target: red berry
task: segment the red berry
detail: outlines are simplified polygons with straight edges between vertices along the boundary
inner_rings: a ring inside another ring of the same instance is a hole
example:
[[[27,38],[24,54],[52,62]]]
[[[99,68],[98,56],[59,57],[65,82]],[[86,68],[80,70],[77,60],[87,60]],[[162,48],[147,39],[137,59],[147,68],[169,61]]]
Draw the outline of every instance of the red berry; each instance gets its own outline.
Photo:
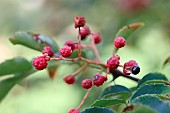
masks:
[[[42,54],[48,54],[49,57],[50,55],[50,57],[54,55],[54,52],[53,52],[51,47],[49,46],[45,46],[43,52],[42,50]]]
[[[68,46],[71,47],[72,51],[78,49],[78,43],[74,43],[73,41],[69,40],[66,42],[65,42],[64,46]],[[82,46],[81,49],[83,48]]]
[[[79,113],[81,112],[77,109],[74,108],[70,109],[68,113]]]
[[[102,85],[104,82],[105,80],[106,82],[106,78],[100,74],[95,74],[93,78],[93,81],[94,85],[98,86],[97,87]]]
[[[107,76],[103,76],[104,80],[107,81],[108,77]]]
[[[75,77],[71,75],[67,75],[69,76],[66,76],[62,79],[68,84],[74,84],[76,81]]]
[[[93,40],[94,38],[94,43],[97,44],[99,44],[100,43],[102,39],[100,34],[98,33],[93,33],[92,36]]]
[[[88,36],[90,34],[90,30],[89,27],[85,26],[81,28],[80,27],[80,32],[81,40],[85,39],[87,35]]]
[[[64,46],[69,46],[70,48],[71,46],[72,52],[75,48],[74,44],[75,45],[73,41],[69,40],[66,42],[65,42]]]
[[[50,56],[46,55],[48,56],[44,55],[45,56],[45,60],[48,61],[50,61]]]
[[[78,50],[78,44],[76,42],[74,45],[74,50]],[[82,47],[81,46],[81,48],[82,48]]]
[[[116,55],[117,56],[113,56],[107,60],[107,68],[108,66],[109,70],[113,70],[117,69],[118,65],[119,67],[120,61],[119,63],[120,57]]]
[[[117,48],[121,48],[125,46],[126,42],[126,40],[122,37],[119,37],[115,38],[114,42],[114,46]]]
[[[77,15],[74,19],[75,28],[80,27],[84,27],[86,22],[85,18],[83,16],[77,17]]]
[[[46,58],[45,60],[45,56],[38,56],[36,59],[35,57],[32,63],[34,67],[38,70],[42,70],[47,67],[48,64]]]
[[[72,50],[78,50],[78,44],[76,43],[74,43],[74,49]],[[82,45],[81,48],[82,49],[83,49]]]
[[[90,79],[84,79],[81,84],[82,84],[82,87],[86,89],[87,89],[91,88],[93,84],[92,85],[92,80]]]
[[[124,64],[123,69],[123,73],[126,75],[130,75],[132,72],[132,70],[134,66],[138,66],[137,62],[133,60],[131,60],[125,63]]]
[[[60,48],[60,54],[64,57],[68,57],[72,55],[72,51],[71,47],[67,46],[62,47],[64,48]]]

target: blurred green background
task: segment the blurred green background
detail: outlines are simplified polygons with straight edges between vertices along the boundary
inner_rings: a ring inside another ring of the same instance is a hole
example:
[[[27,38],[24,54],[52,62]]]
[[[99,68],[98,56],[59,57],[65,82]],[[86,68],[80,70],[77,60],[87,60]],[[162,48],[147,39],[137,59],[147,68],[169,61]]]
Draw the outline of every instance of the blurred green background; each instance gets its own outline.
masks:
[[[8,38],[16,32],[19,31],[29,31],[37,33],[42,33],[56,40],[61,48],[66,40],[76,40],[76,31],[73,24],[73,18],[76,16],[85,16],[88,25],[92,32],[100,32],[103,38],[103,42],[98,46],[101,56],[103,62],[106,62],[111,55],[113,44],[114,35],[122,26],[136,22],[144,22],[145,26],[136,31],[134,34],[129,37],[127,46],[119,50],[117,54],[121,56],[121,63],[123,63],[134,58],[139,64],[141,68],[141,73],[135,77],[141,78],[147,73],[156,71],[164,73],[170,80],[170,67],[162,68],[163,61],[170,55],[170,0],[109,0],[105,1],[101,0],[1,0],[0,3],[0,63],[7,59],[17,56],[23,56],[30,60],[39,55],[42,55],[40,53],[21,46],[14,46],[9,42]],[[41,71],[27,78],[19,85],[15,86],[9,94],[0,105],[0,113],[66,113],[71,107],[77,107],[86,91],[87,90],[82,89],[80,85],[81,79],[88,77],[92,77],[96,70],[88,69],[81,73],[76,84],[71,86],[66,85],[62,80],[63,76],[73,72],[78,68],[77,66],[70,68],[70,65],[63,64],[58,70],[57,77],[54,81],[50,79],[46,71]],[[105,85],[100,88],[94,87],[92,92],[86,102],[84,107],[89,106],[99,95],[104,87],[111,84],[105,82]],[[134,82],[121,77],[116,79],[115,83],[131,87],[137,84]],[[88,43],[89,39],[84,42]]]

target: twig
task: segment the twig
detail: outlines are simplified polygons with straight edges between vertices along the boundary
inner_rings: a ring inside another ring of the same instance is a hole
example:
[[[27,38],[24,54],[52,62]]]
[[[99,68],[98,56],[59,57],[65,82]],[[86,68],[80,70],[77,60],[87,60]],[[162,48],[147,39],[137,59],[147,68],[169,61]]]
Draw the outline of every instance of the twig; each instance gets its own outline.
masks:
[[[120,76],[123,76],[124,77],[132,80],[138,82],[140,79],[133,77],[128,75],[128,76],[122,73],[120,70],[117,69],[112,71],[111,72],[113,76],[114,77],[112,81],[113,81]]]
[[[86,93],[78,107],[75,109],[80,109],[87,98],[92,88],[88,89]]]
[[[99,62],[101,61],[100,58],[99,53],[95,45],[94,40],[91,36],[91,46],[93,50],[95,53],[96,57]]]
[[[88,66],[88,63],[86,63],[74,73],[71,75],[76,76],[77,75]]]
[[[94,61],[83,58],[83,57],[71,59],[72,58],[66,58],[61,57],[57,58],[52,58],[49,60],[54,60],[58,61],[61,60],[70,61],[74,62],[78,60],[81,60],[86,62],[86,65],[82,67],[85,68],[87,65],[92,64],[99,65],[103,67],[103,68],[107,68],[106,64],[105,64],[101,62]],[[114,77],[112,81],[113,81],[120,76],[123,76],[124,77],[132,80],[138,82],[140,79],[130,76],[128,76],[121,72],[120,70],[116,69],[117,70],[113,70],[109,72],[112,73],[113,77]],[[75,73],[77,73],[76,71]]]
[[[78,29],[78,56],[80,59],[81,55],[81,41],[80,30],[80,26]]]

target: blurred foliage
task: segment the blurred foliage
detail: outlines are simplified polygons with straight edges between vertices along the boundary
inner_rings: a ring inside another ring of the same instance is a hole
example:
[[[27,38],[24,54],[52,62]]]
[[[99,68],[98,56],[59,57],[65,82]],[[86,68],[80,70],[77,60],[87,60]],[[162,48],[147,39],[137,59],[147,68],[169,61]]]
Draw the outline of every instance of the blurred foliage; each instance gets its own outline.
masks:
[[[100,32],[103,37],[103,43],[98,47],[102,56],[102,60],[106,61],[111,54],[115,34],[122,26],[137,22],[144,22],[145,26],[136,31],[129,39],[126,47],[118,51],[118,53],[121,57],[121,63],[131,59],[136,59],[141,68],[141,73],[136,77],[142,78],[142,76],[151,71],[158,71],[164,73],[165,75],[169,75],[170,71],[170,67],[162,68],[162,64],[166,57],[170,55],[170,20],[169,22],[170,14],[170,1],[166,0],[150,0],[150,3],[144,7],[133,9],[132,5],[129,10],[125,9],[129,7],[125,5],[125,1],[131,1],[129,0],[109,0],[105,1],[101,0],[44,0],[1,0],[0,3],[0,62],[2,62],[6,59],[16,56],[22,56],[31,59],[40,53],[18,46],[13,46],[8,40],[11,34],[18,31],[25,31],[38,33],[42,33],[53,38],[61,47],[65,41],[69,39],[74,40],[76,39],[76,31],[73,26],[73,20],[74,16],[81,15],[85,16],[87,21],[87,25],[91,28],[92,32]],[[51,81],[48,77],[47,72],[43,71],[33,75],[24,80],[20,85],[16,86],[3,102],[0,104],[0,113],[57,113],[55,112],[65,113],[69,108],[78,104],[85,91],[85,90],[81,88],[79,82],[73,86],[67,86],[62,80],[63,76],[77,69],[79,66],[67,65],[64,64],[60,67],[57,74],[57,79]],[[101,89],[95,88],[88,99],[84,107],[89,106],[99,95],[106,84]],[[115,82],[117,84],[126,85],[128,88],[137,84],[123,78],[118,78]],[[91,76],[98,70],[87,69],[81,74],[79,79],[83,79],[83,75]],[[72,69],[68,70],[70,66],[72,66]],[[88,43],[87,39],[84,43]],[[166,76],[168,77],[170,80],[170,76]],[[43,107],[41,106],[49,106],[47,107]],[[102,50],[104,47],[105,51]],[[145,1],[149,0],[142,0]]]

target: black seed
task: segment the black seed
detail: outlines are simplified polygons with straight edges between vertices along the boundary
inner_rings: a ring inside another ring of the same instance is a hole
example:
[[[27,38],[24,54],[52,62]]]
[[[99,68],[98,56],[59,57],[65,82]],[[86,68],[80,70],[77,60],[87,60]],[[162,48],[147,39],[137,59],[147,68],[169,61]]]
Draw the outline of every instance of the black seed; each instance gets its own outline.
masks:
[[[85,40],[86,38],[86,36],[82,37],[81,35],[81,40]]]
[[[136,75],[137,74],[140,72],[140,67],[138,66],[134,66],[132,69],[132,74]]]

